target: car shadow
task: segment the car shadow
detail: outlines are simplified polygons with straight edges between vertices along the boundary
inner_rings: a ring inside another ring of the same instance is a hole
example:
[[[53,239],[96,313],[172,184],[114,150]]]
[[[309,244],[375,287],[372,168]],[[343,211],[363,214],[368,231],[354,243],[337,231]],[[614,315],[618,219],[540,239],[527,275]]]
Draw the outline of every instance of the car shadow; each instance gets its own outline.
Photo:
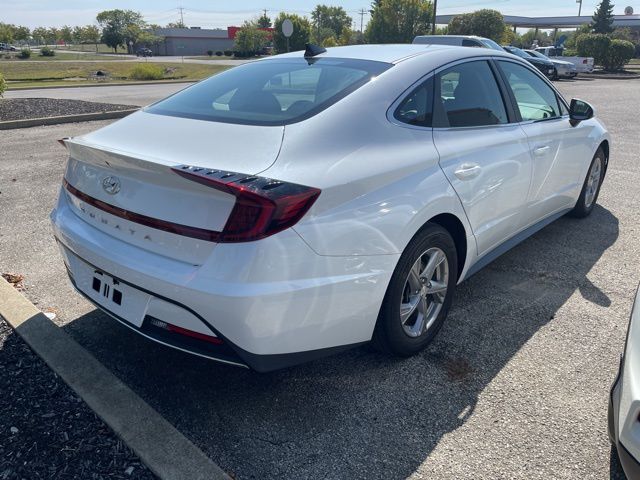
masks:
[[[449,318],[433,344],[420,355],[407,359],[390,358],[363,347],[343,354],[282,371],[260,374],[211,362],[148,341],[96,310],[84,315],[63,328],[205,452],[224,469],[240,478],[406,478],[418,469],[445,434],[463,426],[474,410],[480,394],[540,328],[552,321],[558,309],[576,292],[600,307],[611,304],[607,295],[587,279],[587,274],[618,237],[618,220],[611,212],[598,205],[584,221],[563,217],[515,248],[459,286]],[[606,416],[602,416],[603,430],[606,426]]]

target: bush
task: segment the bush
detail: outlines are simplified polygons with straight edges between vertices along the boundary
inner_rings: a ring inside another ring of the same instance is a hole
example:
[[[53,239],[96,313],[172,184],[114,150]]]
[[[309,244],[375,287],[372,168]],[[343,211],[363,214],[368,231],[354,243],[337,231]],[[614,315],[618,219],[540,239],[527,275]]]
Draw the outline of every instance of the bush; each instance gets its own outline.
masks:
[[[615,39],[611,41],[611,43],[604,64],[605,70],[622,70],[627,63],[634,57],[635,51],[635,46],[631,41]]]
[[[164,73],[161,67],[157,65],[149,63],[142,63],[137,65],[130,71],[129,76],[130,78],[138,80],[159,80],[164,78]]]
[[[579,56],[594,57],[594,63],[598,65],[604,65],[608,52],[612,40],[606,34],[595,34],[591,33],[589,34],[583,34],[579,35],[576,41],[576,49]]]
[[[6,83],[4,79],[4,77],[0,72],[0,96],[1,98],[3,94],[6,89]]]
[[[221,51],[217,51],[216,50],[215,55],[219,57],[222,56],[223,56],[223,52]]]
[[[49,47],[47,46],[45,46],[40,49],[40,55],[43,56],[51,57],[55,56],[55,51]]]
[[[233,55],[233,51],[231,50],[225,50],[224,53],[225,56],[229,56],[229,57]]]
[[[207,50],[207,52],[206,52],[209,57],[212,57],[213,55],[213,51],[211,50]]]
[[[23,48],[18,55],[18,57],[22,59],[26,59],[30,58],[31,54],[31,50],[27,48]]]

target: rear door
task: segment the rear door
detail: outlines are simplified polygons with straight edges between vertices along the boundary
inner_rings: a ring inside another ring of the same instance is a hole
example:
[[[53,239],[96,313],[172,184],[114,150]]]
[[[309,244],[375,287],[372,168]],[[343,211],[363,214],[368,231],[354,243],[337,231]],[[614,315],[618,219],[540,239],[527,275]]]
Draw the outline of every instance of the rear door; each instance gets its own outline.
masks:
[[[440,165],[460,198],[477,240],[478,253],[482,255],[516,233],[528,221],[521,215],[526,204],[531,172],[531,158],[526,136],[515,120],[510,101],[506,101],[501,86],[501,79],[488,60],[474,60],[459,63],[438,72],[435,81],[434,121],[433,138],[440,156]]]
[[[504,75],[505,81],[513,95],[516,106],[516,112],[521,121],[520,125],[528,138],[533,164],[533,173],[528,195],[528,214],[534,221],[560,210],[573,206],[579,193],[584,177],[582,172],[591,155],[588,144],[583,141],[586,135],[583,128],[591,128],[586,125],[571,126],[567,108],[559,98],[554,89],[533,70],[525,66],[506,60],[499,60],[497,63]]]

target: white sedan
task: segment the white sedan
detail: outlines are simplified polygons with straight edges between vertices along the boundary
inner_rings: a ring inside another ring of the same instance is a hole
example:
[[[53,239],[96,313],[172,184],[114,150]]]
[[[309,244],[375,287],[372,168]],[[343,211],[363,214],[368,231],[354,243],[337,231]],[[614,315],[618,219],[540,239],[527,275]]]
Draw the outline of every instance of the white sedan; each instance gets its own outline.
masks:
[[[436,45],[361,45],[290,53],[239,66],[214,76],[93,133],[64,140],[70,155],[52,222],[71,281],[80,293],[123,324],[151,339],[197,355],[262,371],[277,369],[370,342],[382,350],[402,357],[417,353],[432,341],[448,314],[456,285],[521,241],[564,214],[585,217],[593,210],[609,161],[610,137],[587,103],[576,99],[569,103],[532,65],[505,52]]]

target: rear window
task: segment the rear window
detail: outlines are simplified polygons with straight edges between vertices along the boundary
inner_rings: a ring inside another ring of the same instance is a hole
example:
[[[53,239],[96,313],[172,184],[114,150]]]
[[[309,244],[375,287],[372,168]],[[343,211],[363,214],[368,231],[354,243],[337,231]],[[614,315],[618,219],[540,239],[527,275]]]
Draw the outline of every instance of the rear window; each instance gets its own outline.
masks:
[[[307,61],[303,58],[288,58],[287,59],[260,61],[236,67],[205,80],[149,107],[145,111],[157,114],[221,122],[257,125],[284,125],[297,122],[314,115],[340,100],[392,66],[388,63],[361,60],[325,58]]]

